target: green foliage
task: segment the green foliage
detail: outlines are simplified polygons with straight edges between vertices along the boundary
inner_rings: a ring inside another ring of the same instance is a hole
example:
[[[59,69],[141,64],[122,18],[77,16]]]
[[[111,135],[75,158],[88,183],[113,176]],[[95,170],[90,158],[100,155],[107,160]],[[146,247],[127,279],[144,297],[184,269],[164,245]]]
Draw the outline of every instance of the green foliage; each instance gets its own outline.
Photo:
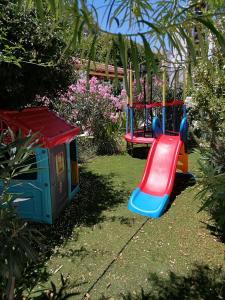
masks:
[[[20,174],[33,172],[31,163],[29,163],[29,158],[32,154],[35,141],[35,136],[22,137],[20,132],[16,137],[9,128],[1,134],[0,145],[0,159],[1,163],[0,168],[0,179],[2,185],[0,197],[0,242],[2,246],[0,250],[0,296],[9,298],[13,295],[16,282],[22,275],[25,267],[27,267],[28,263],[35,260],[37,253],[35,249],[40,242],[41,234],[35,229],[30,228],[27,223],[17,217],[17,215],[14,209],[14,205],[18,195],[10,193],[10,188],[11,180]]]
[[[13,200],[13,196],[9,192],[9,185],[11,180],[15,178],[21,174],[33,172],[32,163],[29,162],[29,158],[30,158],[33,152],[33,146],[36,144],[35,135],[28,135],[27,137],[23,137],[20,130],[16,136],[10,128],[2,132],[0,136],[0,160],[1,164],[0,169],[0,179],[3,183],[3,187],[2,192],[0,196],[0,206],[5,205],[10,205]],[[7,141],[10,140],[10,143]]]
[[[81,128],[81,133],[93,136],[94,148],[95,146],[97,154],[112,154],[122,151],[121,136],[125,130],[125,118],[122,112],[124,98],[126,95],[123,90],[118,96],[114,96],[111,84],[98,81],[94,76],[88,82],[84,79],[80,79],[74,84],[70,85],[66,93],[62,94],[58,97],[51,100],[46,97],[41,98],[37,98],[38,104],[45,105],[49,105],[62,117],[68,122]]]
[[[105,33],[99,33],[96,41],[95,48],[95,55],[94,59],[98,62],[109,64],[117,65],[119,67],[123,66],[122,60],[120,56],[120,50],[118,44],[114,42],[114,37]],[[80,42],[77,46],[72,53],[72,55],[81,58],[89,58],[89,52],[93,39],[93,34],[87,33],[82,35]],[[133,42],[128,42],[128,58],[130,58],[133,52],[133,48],[135,47],[137,48],[137,52],[135,57],[137,57],[137,64],[145,60],[144,53],[144,49],[141,44],[137,44]]]
[[[208,1],[207,9],[200,6],[198,0],[188,1],[176,1],[172,0],[164,1],[148,1],[144,0],[132,1],[107,1],[105,8],[105,18],[102,22],[98,15],[98,8],[89,4],[84,0],[64,1],[48,0],[24,0],[19,2],[30,7],[35,7],[42,20],[43,11],[42,6],[44,3],[54,17],[53,27],[63,19],[70,20],[70,29],[66,28],[66,35],[68,39],[67,49],[71,48],[76,49],[80,44],[84,30],[89,33],[89,37],[92,42],[87,55],[90,59],[94,59],[98,42],[102,37],[101,33],[111,36],[113,46],[109,45],[108,49],[107,56],[115,46],[119,48],[119,54],[123,67],[127,67],[130,58],[128,54],[129,52],[128,42],[130,39],[143,41],[144,53],[145,63],[148,67],[148,72],[158,66],[155,64],[159,51],[164,59],[167,59],[168,51],[178,55],[178,64],[182,60],[189,63],[196,60],[196,56],[200,54],[207,58],[205,50],[208,46],[210,33],[216,42],[224,56],[225,52],[225,41],[218,21],[222,20],[225,13],[225,6],[223,1]],[[204,34],[199,36],[199,42],[197,46],[192,36],[193,28],[202,29]],[[135,66],[139,56],[140,51],[134,51],[131,57],[132,65]],[[118,59],[117,55],[113,55],[114,64]],[[129,93],[128,84],[126,84],[127,93]],[[122,34],[124,28],[127,28],[126,32]],[[107,26],[101,26],[106,23]],[[184,41],[187,46],[184,46]]]
[[[189,272],[189,274],[185,275],[178,274],[173,271],[170,271],[167,277],[163,276],[160,276],[155,273],[151,273],[148,278],[149,290],[142,288],[135,294],[130,291],[127,295],[123,295],[122,300],[162,300],[171,299],[175,300],[186,299],[202,299],[206,300],[217,299],[223,299],[225,296],[225,286],[224,288],[225,273],[222,267],[212,267],[205,264],[195,264],[193,268]],[[100,300],[106,300],[104,297]]]
[[[19,107],[28,103],[32,102],[36,94],[44,95],[42,94],[54,95],[58,91],[64,89],[74,78],[74,69],[69,59],[62,56],[66,46],[65,37],[63,37],[63,22],[59,23],[52,29],[53,18],[47,13],[41,22],[38,18],[34,10],[24,11],[18,11],[18,8],[14,1],[10,1],[0,0],[0,28],[2,28],[0,32],[0,51],[1,55],[0,60],[0,97],[1,107]]]
[[[0,250],[0,295],[9,295],[10,291],[13,292],[15,287],[16,282],[22,275],[25,268],[31,261],[35,261],[37,257],[37,252],[36,247],[40,245],[41,238],[41,234],[35,229],[30,228],[27,223],[19,219],[13,210],[14,209],[2,208],[0,210],[0,240],[2,246]]]
[[[225,171],[225,159],[224,155],[225,149],[225,91],[225,68],[224,70],[225,59],[218,53],[213,56],[211,60],[207,62],[200,62],[198,66],[194,69],[193,78],[194,85],[192,94],[193,106],[191,113],[193,116],[192,128],[197,132],[199,140],[200,146],[208,151],[211,155],[211,164],[221,170],[219,171]]]
[[[201,159],[200,164],[201,174],[199,178],[199,183],[201,190],[198,196],[202,201],[202,206],[200,210],[207,210],[211,215],[217,227],[217,229],[221,231],[224,236],[225,234],[225,184],[224,186],[225,178],[225,173],[220,173],[218,169],[213,166],[210,161]]]
[[[94,127],[93,134],[95,138],[95,143],[97,146],[97,154],[116,154],[121,153],[124,149],[123,145],[122,136],[124,134],[125,128],[125,115],[122,113],[120,113],[118,118],[116,122],[112,122],[106,121],[106,119],[102,117],[104,113],[100,111],[102,110],[98,110],[97,114],[95,115],[93,120],[94,124],[93,123]]]
[[[209,62],[200,62],[198,66],[194,69],[194,75],[193,80],[194,84],[192,96],[193,102],[193,106],[191,111],[192,125],[193,130],[197,137],[201,152],[201,157],[200,166],[201,172],[199,182],[201,191],[198,195],[202,201],[202,208],[209,212],[216,225],[217,229],[225,233],[225,190],[224,186],[225,172],[225,159],[224,155],[225,149],[225,80],[225,71],[224,67],[225,61],[219,52],[215,52]]]
[[[70,284],[69,277],[64,277],[61,273],[60,278],[60,286],[58,289],[56,285],[52,280],[50,283],[51,285],[49,289],[45,288],[42,290],[35,290],[30,292],[28,296],[23,295],[23,299],[26,300],[36,299],[37,300],[64,300],[69,299],[76,295],[79,295],[79,293],[75,292],[67,292],[72,288]]]

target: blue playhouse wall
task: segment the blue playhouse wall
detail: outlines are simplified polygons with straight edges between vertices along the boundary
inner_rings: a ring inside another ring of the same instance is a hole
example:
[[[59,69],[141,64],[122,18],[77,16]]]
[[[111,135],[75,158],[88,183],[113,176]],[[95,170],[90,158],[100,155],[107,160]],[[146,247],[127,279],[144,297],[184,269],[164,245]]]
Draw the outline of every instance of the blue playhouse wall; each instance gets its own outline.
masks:
[[[49,155],[50,157],[50,151],[46,148],[36,148],[34,151],[36,157],[37,169],[36,179],[20,180],[13,180],[10,187],[10,192],[15,193],[15,197],[17,200],[14,204],[19,216],[25,219],[37,222],[46,223],[52,224],[55,218],[57,218],[61,211],[61,207],[55,216],[53,211],[54,205],[53,201],[55,201],[53,198],[50,169],[51,169]],[[63,207],[71,201],[79,190],[79,182],[78,178],[77,179],[76,185],[73,185],[71,181],[71,175],[72,171],[71,166],[71,160],[77,161],[78,154],[77,151],[77,142],[75,139],[75,153],[70,153],[70,143],[65,143],[66,149],[66,157],[67,183],[68,187],[66,187],[67,193],[67,197],[66,201],[63,206]],[[0,190],[3,184],[0,181]],[[77,171],[77,178],[78,177],[78,169]],[[57,192],[56,195],[57,198]]]

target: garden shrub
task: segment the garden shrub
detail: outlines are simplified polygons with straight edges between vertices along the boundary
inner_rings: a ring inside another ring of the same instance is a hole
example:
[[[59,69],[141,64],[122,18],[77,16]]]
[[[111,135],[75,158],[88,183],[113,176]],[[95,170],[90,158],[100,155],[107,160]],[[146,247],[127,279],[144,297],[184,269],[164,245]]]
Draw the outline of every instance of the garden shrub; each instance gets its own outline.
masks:
[[[18,217],[14,208],[14,202],[19,195],[10,192],[10,186],[11,180],[17,177],[18,175],[33,172],[34,166],[29,161],[29,160],[33,153],[33,146],[36,145],[35,136],[30,135],[26,137],[23,137],[20,131],[16,137],[10,129],[1,132],[0,139],[0,159],[1,163],[0,170],[0,178],[2,186],[0,193],[0,268],[0,299],[13,299],[14,292],[17,284],[23,275],[25,268],[33,261],[37,259],[38,248],[42,237],[39,231],[29,226],[27,222]],[[9,143],[9,136],[11,141]]]
[[[19,11],[16,1],[0,0],[0,29],[1,27],[0,36],[5,39],[0,43],[0,54],[7,47],[18,45],[15,49],[11,51],[19,60],[20,66],[6,61],[0,61],[0,102],[1,107],[12,107],[14,108],[26,105],[34,100],[36,94],[45,95],[55,95],[57,91],[64,89],[74,80],[74,69],[69,58],[61,56],[66,46],[66,42],[63,38],[63,24],[60,24],[53,29],[52,26],[52,17],[47,14],[43,17],[43,20],[38,20],[35,11]]]
[[[199,181],[200,191],[198,195],[202,202],[201,210],[206,210],[211,216],[212,221],[213,221],[216,227],[216,231],[224,237],[225,237],[225,183],[224,185],[225,179],[225,172],[221,173],[211,162],[211,159],[208,159],[207,152],[202,154],[202,158],[200,162],[200,166],[201,174],[199,177]]]
[[[194,86],[192,94],[192,106],[191,114],[193,120],[191,126],[197,137],[201,153],[201,160],[200,164],[201,174],[200,181],[201,191],[199,195],[203,201],[202,209],[206,209],[211,215],[218,229],[225,233],[225,187],[224,183],[225,173],[225,91],[225,71],[224,67],[225,63],[225,59],[217,51],[209,61],[200,62],[198,66],[194,70],[193,78]]]
[[[225,59],[223,59],[217,55],[215,55],[210,62],[201,62],[198,67],[195,68],[193,76],[194,87],[192,92],[193,106],[191,114],[193,115],[192,128],[196,132],[200,142],[200,145],[211,154],[211,162],[214,166],[219,168],[223,171],[225,171],[225,158],[224,154],[225,150],[225,81],[225,71],[224,67],[225,63]]]
[[[124,101],[126,94],[123,89],[119,95],[115,96],[112,91],[112,85],[108,83],[102,83],[93,76],[88,83],[86,79],[80,79],[74,84],[70,85],[66,92],[51,100],[47,97],[41,97],[37,96],[37,102],[42,105],[46,105],[52,108],[62,117],[68,122],[81,128],[81,133],[88,136],[93,136],[97,154],[111,154],[120,152],[122,149],[121,134],[123,134],[125,130],[125,119],[123,111],[122,113]]]

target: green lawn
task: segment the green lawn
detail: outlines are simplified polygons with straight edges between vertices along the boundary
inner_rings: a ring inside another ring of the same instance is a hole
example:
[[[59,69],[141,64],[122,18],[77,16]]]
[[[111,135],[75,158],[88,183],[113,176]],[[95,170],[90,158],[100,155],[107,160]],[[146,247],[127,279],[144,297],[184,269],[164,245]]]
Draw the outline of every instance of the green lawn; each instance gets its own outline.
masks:
[[[49,246],[51,250],[51,256],[41,267],[45,277],[45,285],[49,285],[50,279],[59,284],[60,273],[69,274],[71,284],[70,291],[79,293],[73,299],[82,299],[87,292],[87,298],[94,299],[206,299],[221,299],[220,295],[225,296],[224,283],[225,278],[224,257],[224,245],[212,235],[206,225],[208,218],[205,213],[197,213],[199,206],[199,201],[193,199],[197,191],[197,186],[191,186],[187,178],[178,179],[172,196],[173,202],[168,211],[159,219],[150,219],[134,214],[127,210],[127,201],[130,193],[137,185],[141,177],[145,163],[145,159],[133,158],[128,155],[99,157],[81,166],[80,176],[81,190],[72,207],[68,208],[57,224],[50,229],[46,229],[49,236]],[[197,166],[197,154],[193,153],[190,156],[190,171],[195,174]]]

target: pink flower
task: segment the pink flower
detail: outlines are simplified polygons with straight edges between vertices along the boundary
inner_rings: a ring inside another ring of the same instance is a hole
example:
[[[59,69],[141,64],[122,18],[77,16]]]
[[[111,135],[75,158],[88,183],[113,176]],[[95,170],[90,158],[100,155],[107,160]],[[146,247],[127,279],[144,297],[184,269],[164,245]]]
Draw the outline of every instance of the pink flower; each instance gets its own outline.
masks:
[[[71,113],[71,117],[75,119],[77,118],[78,112],[76,109],[73,109]]]
[[[118,122],[117,121],[119,116],[118,113],[111,113],[110,116],[110,120],[114,123]]]
[[[82,94],[86,92],[86,80],[84,79],[79,79],[76,84],[76,87],[75,92]]]
[[[89,84],[93,86],[96,86],[98,83],[98,81],[96,77],[94,76],[89,80]]]
[[[143,90],[141,93],[137,95],[137,100],[139,101],[143,101],[144,97],[144,95]]]
[[[127,97],[127,94],[125,89],[122,89],[122,90],[120,94],[121,97],[123,98]]]
[[[114,107],[118,110],[120,110],[122,108],[122,104],[121,100],[117,97],[113,96],[111,96],[110,99]]]
[[[61,95],[59,98],[60,101],[64,103],[67,103],[68,102],[68,98],[64,95]]]
[[[106,99],[107,98],[109,97],[111,92],[111,88],[107,85],[99,84],[98,89],[98,91],[99,95]]]
[[[36,95],[35,100],[36,98],[36,101],[45,106],[49,106],[50,102],[51,102],[49,98],[46,96],[41,97],[40,95]]]
[[[69,100],[70,102],[74,102],[75,100],[75,96],[74,95],[72,96],[73,95],[69,96]]]
[[[76,92],[77,89],[75,84],[73,84],[69,86],[68,91],[75,92]]]

